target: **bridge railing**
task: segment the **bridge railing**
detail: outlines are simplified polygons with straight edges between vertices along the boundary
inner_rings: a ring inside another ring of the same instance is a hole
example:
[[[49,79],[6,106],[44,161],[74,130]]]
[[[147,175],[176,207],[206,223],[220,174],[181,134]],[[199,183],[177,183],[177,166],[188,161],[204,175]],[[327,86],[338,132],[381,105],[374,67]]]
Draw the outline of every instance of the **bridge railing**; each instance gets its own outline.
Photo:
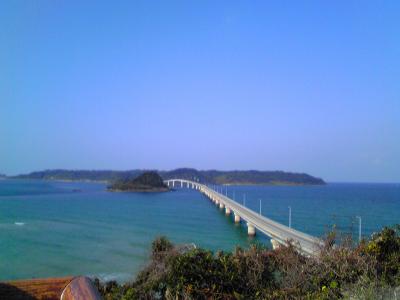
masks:
[[[282,244],[286,244],[290,240],[295,243],[298,243],[301,250],[307,254],[313,254],[319,251],[320,248],[323,244],[322,240],[287,226],[279,223],[259,214],[224,195],[204,185],[204,189],[211,195],[218,198],[223,205],[228,207],[236,213],[247,222],[254,226],[260,231]]]
[[[210,191],[215,195],[217,195],[222,198],[222,201],[229,204],[230,208],[235,211],[240,215],[240,213],[250,219],[255,220],[261,219],[277,229],[277,230],[285,232],[291,232],[291,234],[302,238],[302,239],[306,239],[310,242],[318,242],[318,239],[308,234],[299,231],[277,222],[264,216],[259,214],[235,201],[213,190]]]
[[[209,195],[214,198],[218,198],[218,201],[231,210],[249,224],[281,244],[286,244],[290,241],[297,243],[301,250],[307,254],[312,254],[318,251],[323,244],[322,240],[305,233],[292,228],[261,215],[252,210],[207,186],[207,185],[189,180],[176,178],[167,180],[164,182],[178,182],[198,187]]]

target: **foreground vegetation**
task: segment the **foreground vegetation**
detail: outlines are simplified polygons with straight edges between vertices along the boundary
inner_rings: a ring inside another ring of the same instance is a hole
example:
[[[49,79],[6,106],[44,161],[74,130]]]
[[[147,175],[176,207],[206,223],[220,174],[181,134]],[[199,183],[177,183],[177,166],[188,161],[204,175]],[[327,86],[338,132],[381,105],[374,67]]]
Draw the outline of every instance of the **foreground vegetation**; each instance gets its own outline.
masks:
[[[231,253],[220,252],[214,253],[204,249],[183,249],[175,246],[165,238],[156,239],[152,245],[151,261],[147,267],[139,273],[135,281],[119,286],[115,281],[102,284],[96,279],[96,284],[105,299],[275,299],[395,299],[395,293],[400,294],[400,225],[392,228],[386,228],[356,246],[352,246],[349,240],[333,247],[333,241],[338,238],[333,234],[329,235],[318,257],[308,258],[297,254],[294,245],[283,246],[276,250],[271,250],[259,245],[252,246],[248,249],[237,248]]]

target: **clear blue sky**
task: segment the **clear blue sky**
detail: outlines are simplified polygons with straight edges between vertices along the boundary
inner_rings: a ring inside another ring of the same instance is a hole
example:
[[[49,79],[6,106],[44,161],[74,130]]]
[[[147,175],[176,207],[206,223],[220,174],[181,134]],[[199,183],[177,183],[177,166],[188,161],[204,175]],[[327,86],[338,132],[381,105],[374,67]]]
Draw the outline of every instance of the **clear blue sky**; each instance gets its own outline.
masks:
[[[51,168],[86,169],[120,169],[147,168],[170,169],[183,166],[196,168],[281,170],[306,172],[330,181],[359,181],[400,182],[400,1],[92,1],[0,1],[0,172],[11,174]]]

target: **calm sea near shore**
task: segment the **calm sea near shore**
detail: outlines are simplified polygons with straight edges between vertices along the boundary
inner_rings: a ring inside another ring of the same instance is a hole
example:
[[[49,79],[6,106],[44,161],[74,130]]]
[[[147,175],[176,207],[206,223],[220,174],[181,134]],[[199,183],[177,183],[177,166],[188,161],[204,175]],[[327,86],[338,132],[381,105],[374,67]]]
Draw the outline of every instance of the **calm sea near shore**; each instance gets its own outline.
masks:
[[[129,280],[142,267],[146,264],[152,240],[159,235],[166,235],[175,243],[194,243],[199,246],[214,249],[232,250],[237,245],[246,246],[254,242],[268,243],[268,239],[260,235],[254,238],[248,238],[244,225],[236,225],[201,194],[196,191],[184,189],[166,193],[111,193],[105,191],[106,185],[98,183],[21,180],[0,180],[0,280],[70,275],[95,275],[106,279]],[[317,236],[323,235],[334,224],[343,232],[358,234],[358,216],[362,217],[363,234],[367,236],[385,226],[400,223],[400,184],[336,184],[332,183],[325,186],[227,186],[229,196],[242,203],[244,193],[246,206],[258,211],[261,198],[262,214],[284,224],[288,224],[288,206],[292,208],[292,227]]]

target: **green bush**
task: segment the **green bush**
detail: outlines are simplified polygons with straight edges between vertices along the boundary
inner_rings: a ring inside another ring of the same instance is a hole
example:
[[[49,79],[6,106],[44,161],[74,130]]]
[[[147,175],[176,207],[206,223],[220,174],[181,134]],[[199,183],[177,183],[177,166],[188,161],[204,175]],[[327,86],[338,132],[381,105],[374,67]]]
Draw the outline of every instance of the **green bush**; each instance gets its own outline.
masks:
[[[391,285],[400,285],[400,225],[397,225],[392,228],[386,227],[380,232],[373,235],[371,240],[365,246],[365,253],[373,258],[376,262],[376,266],[377,276],[388,284]]]
[[[380,233],[373,235],[370,241],[364,241],[356,247],[351,247],[347,244],[333,246],[329,238],[317,257],[306,257],[298,253],[295,247],[290,243],[275,250],[271,250],[261,246],[252,246],[248,249],[237,248],[232,253],[220,252],[215,253],[204,249],[194,249],[183,252],[164,237],[156,239],[152,245],[151,260],[148,266],[140,272],[133,282],[122,285],[111,282],[104,284],[96,283],[106,300],[127,299],[336,299],[345,297],[351,299],[372,298],[380,293],[391,293],[400,283],[400,247],[399,226],[392,228],[384,228]]]

